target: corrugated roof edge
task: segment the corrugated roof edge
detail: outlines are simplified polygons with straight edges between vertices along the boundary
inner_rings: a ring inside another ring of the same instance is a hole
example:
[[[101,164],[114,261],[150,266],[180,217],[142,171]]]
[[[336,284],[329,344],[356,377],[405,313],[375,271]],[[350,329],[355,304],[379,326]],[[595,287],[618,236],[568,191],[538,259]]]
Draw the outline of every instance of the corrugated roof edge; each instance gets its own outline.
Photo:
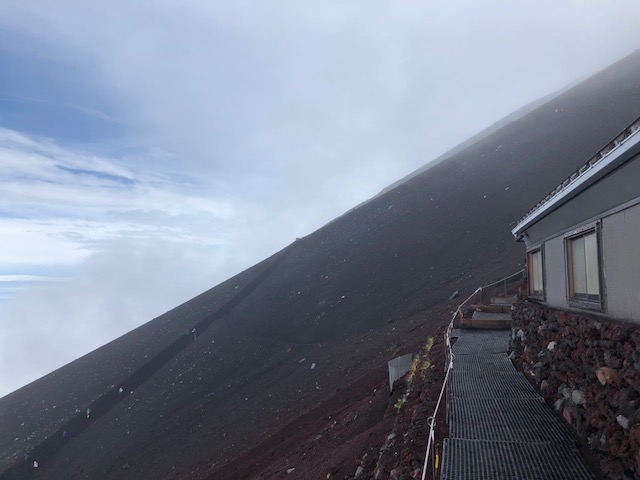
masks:
[[[634,145],[640,142],[639,130],[640,132],[640,117],[625,129],[587,161],[577,170],[568,177],[522,217],[511,233],[517,238],[522,234],[523,230],[532,224],[541,216],[566,199],[581,186]]]

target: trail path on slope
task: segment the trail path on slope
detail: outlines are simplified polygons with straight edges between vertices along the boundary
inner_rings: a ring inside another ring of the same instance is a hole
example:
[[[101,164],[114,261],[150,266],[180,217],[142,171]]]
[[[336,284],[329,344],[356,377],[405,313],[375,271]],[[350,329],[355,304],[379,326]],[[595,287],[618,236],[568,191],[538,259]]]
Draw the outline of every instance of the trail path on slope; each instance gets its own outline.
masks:
[[[26,461],[22,458],[15,463],[0,475],[0,480],[20,480],[27,479],[37,473],[45,473],[47,461],[68,443],[77,439],[78,435],[95,423],[99,418],[103,416],[173,359],[196,341],[196,336],[201,334],[217,320],[228,314],[251,294],[284,260],[291,250],[291,245],[272,258],[272,264],[260,273],[234,296],[216,311],[196,323],[186,332],[135,371],[96,400],[82,408],[91,408],[91,413],[88,417],[84,410],[73,417],[56,431],[31,450]],[[33,460],[38,462],[39,468],[33,468]],[[67,432],[67,436],[63,438],[63,432]],[[121,387],[124,393],[118,392]]]
[[[562,424],[549,409],[542,398],[525,379],[524,375],[516,370],[507,356],[510,330],[462,330],[453,348],[454,366],[449,403],[450,415],[450,437],[444,441],[442,472],[442,480],[541,480],[592,480],[596,478],[575,448],[573,439]]]

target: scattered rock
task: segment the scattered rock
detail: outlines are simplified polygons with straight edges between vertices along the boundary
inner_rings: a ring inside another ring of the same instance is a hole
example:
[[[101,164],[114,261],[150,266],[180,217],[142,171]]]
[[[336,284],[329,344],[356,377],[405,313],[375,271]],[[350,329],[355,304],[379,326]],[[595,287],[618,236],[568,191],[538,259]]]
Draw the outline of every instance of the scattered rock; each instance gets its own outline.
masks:
[[[636,401],[623,401],[620,406],[620,410],[621,414],[625,416],[630,417],[634,415],[637,409],[637,406],[638,402]]]
[[[568,424],[571,425],[573,424],[573,414],[572,409],[568,406],[566,406],[563,410],[563,417]]]
[[[358,478],[362,476],[364,472],[364,468],[362,466],[358,466],[358,467],[355,473],[355,478]]]
[[[632,450],[640,452],[640,424],[635,423],[631,428],[629,434],[629,439]]]
[[[555,341],[551,341],[547,346],[547,350],[551,351],[555,351],[554,350],[557,344]]]
[[[611,353],[609,350],[605,350],[604,355],[604,360],[606,365],[611,368],[615,369],[619,369],[622,365],[622,359],[616,355]]]
[[[617,423],[625,430],[628,430],[629,426],[629,419],[622,415],[618,415],[616,418]]]
[[[587,402],[586,401],[585,393],[580,390],[573,390],[571,393],[571,401],[577,405],[582,405]]]
[[[449,300],[452,300],[458,297],[459,295],[459,291],[457,290],[455,291],[450,295]]]
[[[295,468],[290,468],[288,469],[287,470],[287,474],[290,474],[294,472],[295,470]]]
[[[596,369],[596,375],[599,382],[603,385],[614,384],[614,385],[619,383],[620,379],[619,375],[616,370],[615,370],[610,367],[604,366]]]

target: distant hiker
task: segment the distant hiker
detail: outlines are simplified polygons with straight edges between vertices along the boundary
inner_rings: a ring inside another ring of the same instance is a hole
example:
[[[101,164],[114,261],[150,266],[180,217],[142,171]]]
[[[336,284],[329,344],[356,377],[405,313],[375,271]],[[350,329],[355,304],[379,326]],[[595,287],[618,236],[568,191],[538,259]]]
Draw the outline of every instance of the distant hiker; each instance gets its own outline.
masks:
[[[192,335],[193,333],[194,340],[195,342],[196,338],[196,328],[194,327],[191,331]]]
[[[38,462],[36,461],[34,461],[33,464],[33,468],[38,468],[39,466]]]
[[[86,417],[89,418],[91,414],[92,411],[91,408],[88,407],[86,410]]]
[[[123,393],[123,389],[121,386],[119,389],[119,395],[122,395]]]
[[[27,453],[25,453],[24,456],[24,460],[25,464],[27,462],[29,458],[29,454]]]
[[[62,435],[64,440],[66,440],[68,437],[68,433],[65,429],[65,431],[63,431],[63,435]]]

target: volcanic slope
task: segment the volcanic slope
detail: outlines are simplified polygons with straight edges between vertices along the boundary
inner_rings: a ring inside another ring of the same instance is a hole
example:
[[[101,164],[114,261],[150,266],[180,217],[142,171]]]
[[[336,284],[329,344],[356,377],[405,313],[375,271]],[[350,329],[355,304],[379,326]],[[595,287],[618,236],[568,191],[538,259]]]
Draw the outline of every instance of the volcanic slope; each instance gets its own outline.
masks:
[[[0,478],[82,479],[237,478],[232,461],[254,446],[268,452],[271,439],[307,415],[319,415],[323,405],[347,391],[360,398],[370,393],[372,371],[384,378],[384,360],[413,349],[421,339],[450,318],[449,296],[455,289],[465,296],[477,287],[521,269],[525,251],[510,236],[510,228],[519,217],[582,163],[640,115],[640,53],[635,53],[417,176],[352,211],[255,266],[80,359],[0,399]],[[265,456],[252,472],[246,464],[242,478],[256,478],[283,459]],[[44,457],[37,471],[21,460],[26,452]],[[95,400],[102,406],[93,418],[82,420],[83,410]],[[75,426],[66,440],[59,436],[67,425]],[[315,452],[331,459],[330,450]],[[121,384],[127,389],[120,397],[117,391]],[[304,472],[296,470],[296,478],[304,478]],[[197,325],[195,339],[189,332]]]

